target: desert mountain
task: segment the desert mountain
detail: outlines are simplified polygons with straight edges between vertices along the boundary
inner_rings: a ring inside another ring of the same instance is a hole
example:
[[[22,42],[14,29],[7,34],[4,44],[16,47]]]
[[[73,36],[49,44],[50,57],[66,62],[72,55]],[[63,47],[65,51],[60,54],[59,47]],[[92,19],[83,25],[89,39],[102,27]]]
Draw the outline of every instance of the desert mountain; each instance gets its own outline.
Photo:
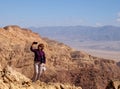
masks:
[[[54,83],[60,83],[65,84],[74,85],[79,87],[80,86],[84,89],[105,89],[107,85],[110,80],[115,80],[115,79],[119,80],[120,78],[120,68],[118,65],[118,63],[112,60],[100,58],[95,57],[86,53],[82,51],[77,51],[62,43],[56,42],[58,41],[51,40],[47,38],[42,38],[39,34],[35,33],[30,30],[23,28],[18,27],[20,26],[7,26],[3,28],[0,28],[0,59],[1,71],[7,67],[8,66],[14,70],[22,74],[28,78],[31,79],[34,71],[33,68],[33,60],[34,54],[30,51],[30,47],[33,41],[38,41],[39,43],[43,43],[45,46],[45,51],[47,59],[47,65],[46,63],[47,69],[47,70],[42,76],[40,79],[40,81],[44,82],[45,84]],[[3,82],[3,80],[1,80],[0,79],[1,83],[3,83]],[[59,88],[62,89],[68,89],[66,88]],[[76,89],[74,88],[69,88],[72,89]],[[51,88],[47,88],[45,89],[49,89]],[[10,88],[5,88],[8,89]]]
[[[57,26],[55,27],[40,27],[38,28],[34,27],[30,27],[30,28],[39,33],[41,33],[42,36],[46,36],[54,39],[63,40],[67,40],[74,39],[80,41],[87,41],[85,40],[90,41],[120,41],[120,27],[110,26],[95,27],[87,26]]]

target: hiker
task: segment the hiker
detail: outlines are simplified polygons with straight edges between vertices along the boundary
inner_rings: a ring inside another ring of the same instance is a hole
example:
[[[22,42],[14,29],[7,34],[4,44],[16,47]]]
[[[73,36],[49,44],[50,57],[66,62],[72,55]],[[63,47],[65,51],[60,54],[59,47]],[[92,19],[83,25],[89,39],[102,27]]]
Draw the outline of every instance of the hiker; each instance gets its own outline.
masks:
[[[44,45],[42,43],[38,45],[38,48],[36,49],[32,48],[36,45],[37,45],[37,42],[33,42],[30,49],[31,49],[32,53],[33,51],[35,56],[34,57],[34,73],[32,81],[34,82],[38,80],[42,73],[42,72],[46,70],[45,65],[46,61],[45,54],[43,50],[44,49]]]

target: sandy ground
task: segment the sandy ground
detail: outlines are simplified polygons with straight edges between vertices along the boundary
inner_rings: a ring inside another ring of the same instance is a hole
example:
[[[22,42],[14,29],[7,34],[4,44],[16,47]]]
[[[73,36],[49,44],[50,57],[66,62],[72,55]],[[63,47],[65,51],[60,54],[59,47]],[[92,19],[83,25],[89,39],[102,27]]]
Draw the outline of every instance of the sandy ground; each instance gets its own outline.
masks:
[[[88,49],[82,48],[78,50],[83,51],[84,51],[94,56],[107,59],[111,59],[117,61],[117,62],[120,61],[120,52],[118,51],[110,51],[100,50]]]
[[[85,51],[85,52],[90,54],[91,55],[98,57],[107,59],[111,59],[117,61],[117,62],[120,61],[120,41],[116,41],[104,42],[100,41],[102,42],[97,41],[96,43],[96,41],[92,41],[80,42],[76,41],[70,42],[71,41],[66,41],[66,45],[67,44],[71,47],[77,50],[81,51]]]

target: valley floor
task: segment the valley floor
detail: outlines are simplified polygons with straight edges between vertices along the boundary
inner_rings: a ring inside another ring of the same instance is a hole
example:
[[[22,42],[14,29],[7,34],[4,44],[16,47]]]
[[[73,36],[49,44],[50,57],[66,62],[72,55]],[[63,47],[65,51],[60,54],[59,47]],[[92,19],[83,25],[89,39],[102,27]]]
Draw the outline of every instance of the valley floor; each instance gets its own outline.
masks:
[[[88,41],[84,42],[83,40],[83,42],[75,41],[72,42],[68,41],[64,41],[66,44],[77,50],[84,51],[87,53],[89,53],[91,55],[102,58],[111,59],[116,61],[120,61],[120,41]]]
[[[120,51],[113,51],[101,50],[89,49],[83,48],[79,48],[80,51],[84,51],[90,54],[90,55],[102,58],[111,59],[117,61],[117,62],[120,61]]]

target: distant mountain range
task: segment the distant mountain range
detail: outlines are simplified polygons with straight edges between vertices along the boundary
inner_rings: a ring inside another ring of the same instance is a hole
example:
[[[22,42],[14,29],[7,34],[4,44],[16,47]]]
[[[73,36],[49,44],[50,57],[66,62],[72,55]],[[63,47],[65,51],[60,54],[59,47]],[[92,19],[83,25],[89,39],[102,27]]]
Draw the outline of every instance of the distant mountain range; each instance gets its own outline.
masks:
[[[78,50],[84,49],[84,50],[88,52],[88,49],[96,50],[113,51],[120,51],[120,27],[110,26],[95,27],[87,26],[59,26],[55,27],[38,27],[40,28],[33,27],[29,28],[31,29],[35,32],[39,33],[42,37],[47,37],[51,39],[56,40],[60,42],[64,43]]]
[[[30,27],[30,29],[31,29],[35,32],[37,32],[41,34],[41,36],[46,37],[47,37],[57,40],[61,41],[62,40],[76,40],[81,42],[82,41],[120,41],[120,27],[110,26],[95,27],[85,26],[58,26],[54,27],[40,27],[38,28],[34,27]]]

